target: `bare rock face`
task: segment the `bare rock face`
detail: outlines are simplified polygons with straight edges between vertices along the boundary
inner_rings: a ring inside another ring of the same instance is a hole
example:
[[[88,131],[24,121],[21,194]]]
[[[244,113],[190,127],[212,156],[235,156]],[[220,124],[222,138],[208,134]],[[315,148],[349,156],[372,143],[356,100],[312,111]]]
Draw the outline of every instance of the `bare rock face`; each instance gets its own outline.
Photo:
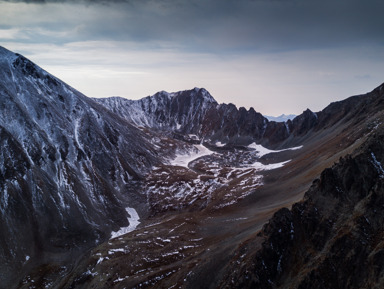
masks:
[[[265,225],[259,236],[264,239],[261,250],[257,252],[248,252],[252,256],[228,274],[227,279],[219,288],[383,288],[384,282],[382,278],[384,271],[383,211],[384,207],[384,171],[382,165],[384,158],[384,131],[372,136],[369,142],[351,156],[340,159],[339,163],[332,167],[323,171],[320,178],[315,181],[302,202],[294,204],[291,210],[284,208],[275,213],[274,217]],[[240,250],[247,250],[246,245]]]
[[[296,136],[298,135],[302,135],[306,133],[317,125],[318,121],[318,117],[317,114],[308,109],[302,113],[302,114],[287,122],[290,129]]]
[[[116,114],[138,126],[165,131],[170,131],[185,135],[192,134],[197,135],[199,139],[203,139],[211,143],[220,142],[229,146],[248,145],[253,142],[259,143],[272,148],[284,147],[287,142],[293,145],[300,144],[301,138],[339,124],[339,122],[347,122],[354,118],[356,124],[364,119],[368,112],[378,111],[383,108],[383,103],[376,97],[380,92],[379,88],[369,94],[351,97],[345,100],[333,103],[320,112],[313,112],[308,109],[293,119],[285,122],[278,122],[270,121],[251,107],[248,111],[243,107],[238,108],[232,104],[218,104],[205,88],[195,88],[191,90],[172,93],[163,91],[139,100],[130,100],[118,97],[114,97],[94,100]]]
[[[255,141],[272,144],[276,144],[286,139],[289,135],[289,130],[285,123],[270,122],[264,117],[252,108],[247,111],[244,107],[238,108],[232,104],[218,104],[205,88],[197,88],[193,89],[174,93],[160,92],[154,95],[135,101],[117,97],[102,99],[94,99],[98,102],[111,110],[115,113],[139,126],[141,126],[169,131],[173,131],[184,134],[195,134],[200,138],[214,142],[219,141],[226,144],[233,145],[242,145],[251,143]]]
[[[127,214],[125,208],[129,202],[130,183],[137,181],[154,164],[159,163],[159,157],[149,142],[148,137],[136,128],[49,74],[24,57],[0,47],[0,141],[1,145],[0,160],[0,284],[7,287],[19,270],[40,262],[46,262],[57,259],[70,259],[77,254],[107,239],[111,231],[115,230],[127,224]]]

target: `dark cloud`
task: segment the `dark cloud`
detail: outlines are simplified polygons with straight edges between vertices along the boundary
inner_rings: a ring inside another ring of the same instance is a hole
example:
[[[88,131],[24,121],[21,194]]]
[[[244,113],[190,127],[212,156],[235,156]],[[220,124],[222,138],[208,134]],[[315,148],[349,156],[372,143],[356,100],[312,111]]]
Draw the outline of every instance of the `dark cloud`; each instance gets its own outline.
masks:
[[[384,9],[384,1],[341,0],[337,1],[297,0],[193,0],[189,1],[175,0],[116,0],[112,1],[98,0],[65,1],[59,0],[21,1],[13,0],[7,2],[50,4],[62,3],[63,6],[79,5],[87,8],[82,15],[71,16],[43,21],[46,16],[41,14],[42,22],[35,25],[43,29],[60,30],[68,29],[69,33],[65,37],[59,34],[63,42],[77,40],[112,40],[131,41],[145,44],[164,42],[189,50],[221,53],[243,51],[281,51],[303,49],[338,47],[347,45],[384,44],[381,30],[384,25],[384,18],[381,14]]]

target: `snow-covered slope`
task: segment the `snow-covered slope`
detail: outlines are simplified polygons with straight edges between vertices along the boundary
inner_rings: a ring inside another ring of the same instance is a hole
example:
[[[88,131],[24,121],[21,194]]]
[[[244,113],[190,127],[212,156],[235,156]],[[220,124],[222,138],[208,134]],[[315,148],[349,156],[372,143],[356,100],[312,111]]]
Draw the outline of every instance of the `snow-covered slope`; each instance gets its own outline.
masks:
[[[0,232],[0,282],[3,286],[21,267],[38,262],[45,262],[51,258],[63,258],[94,245],[99,242],[108,238],[111,231],[128,225],[125,207],[129,207],[129,200],[133,194],[130,183],[137,181],[152,166],[159,163],[159,157],[148,137],[138,129],[43,70],[22,56],[0,47]]]

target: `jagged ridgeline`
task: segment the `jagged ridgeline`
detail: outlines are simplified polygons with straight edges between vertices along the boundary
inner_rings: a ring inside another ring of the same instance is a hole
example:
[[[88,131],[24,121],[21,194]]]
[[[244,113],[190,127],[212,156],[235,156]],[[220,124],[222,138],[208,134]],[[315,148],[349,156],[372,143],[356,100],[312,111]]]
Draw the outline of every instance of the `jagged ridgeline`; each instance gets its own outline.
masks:
[[[139,100],[132,100],[116,97],[97,99],[88,98],[22,56],[0,47],[0,288],[325,288],[381,288],[382,222],[383,136],[383,85],[369,93],[333,103],[320,112],[305,111],[294,119],[283,122],[270,121],[253,109],[238,108],[232,104],[218,104],[208,91],[202,88],[170,93],[163,91]]]

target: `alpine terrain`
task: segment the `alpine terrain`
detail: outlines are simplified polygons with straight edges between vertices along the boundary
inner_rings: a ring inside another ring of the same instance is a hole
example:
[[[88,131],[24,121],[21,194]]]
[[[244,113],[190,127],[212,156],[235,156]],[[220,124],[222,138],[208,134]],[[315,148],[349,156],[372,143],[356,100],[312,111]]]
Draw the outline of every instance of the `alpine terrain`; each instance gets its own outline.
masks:
[[[139,100],[130,100],[118,97],[99,99],[88,98],[22,56],[0,47],[0,288],[382,288],[384,284],[384,166],[384,84],[368,93],[332,103],[321,111],[313,112],[308,109],[301,114],[284,122],[271,121],[253,109],[238,108],[232,104],[219,104],[204,87],[170,93],[163,91]]]

